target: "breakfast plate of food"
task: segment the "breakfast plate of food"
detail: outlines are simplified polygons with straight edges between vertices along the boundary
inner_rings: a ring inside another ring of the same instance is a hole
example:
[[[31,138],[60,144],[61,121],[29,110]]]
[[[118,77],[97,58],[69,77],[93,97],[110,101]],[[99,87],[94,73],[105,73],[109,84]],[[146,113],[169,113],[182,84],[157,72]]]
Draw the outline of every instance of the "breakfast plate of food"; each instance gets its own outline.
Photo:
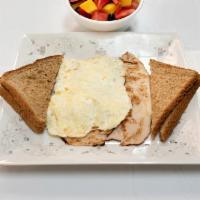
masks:
[[[0,165],[71,165],[80,164],[84,165],[91,164],[97,165],[112,164],[200,164],[200,116],[197,92],[200,85],[200,74],[190,66],[186,65],[180,40],[173,34],[138,34],[125,32],[107,33],[78,33],[54,34],[31,34],[23,36],[14,68],[1,75],[0,82]]]

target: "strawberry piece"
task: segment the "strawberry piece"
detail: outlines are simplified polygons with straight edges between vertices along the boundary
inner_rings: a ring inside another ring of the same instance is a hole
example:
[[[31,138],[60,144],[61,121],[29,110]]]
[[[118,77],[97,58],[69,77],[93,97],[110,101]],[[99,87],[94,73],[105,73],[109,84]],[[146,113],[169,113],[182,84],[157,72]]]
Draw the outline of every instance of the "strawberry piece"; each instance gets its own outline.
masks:
[[[91,18],[91,15],[84,11],[83,9],[79,8],[77,10],[79,14],[87,18]]]
[[[115,12],[115,19],[120,19],[125,17],[129,15],[134,12],[135,9],[131,8],[123,8]]]
[[[93,13],[92,18],[94,20],[103,21],[107,21],[108,19],[108,14],[104,12],[100,11],[97,11]]]
[[[131,6],[124,7],[124,9],[134,9],[135,10],[133,6],[134,5],[129,5]],[[121,6],[120,10],[122,8]]]
[[[118,4],[116,5],[116,9],[115,13],[120,11],[122,8],[120,4]]]
[[[109,0],[94,0],[95,3],[99,11],[100,10],[105,6],[103,5],[105,5],[111,1]]]
[[[120,0],[112,0],[114,4],[118,5],[119,3],[120,5]]]
[[[139,4],[135,1],[133,1],[132,4],[133,8],[136,10]]]

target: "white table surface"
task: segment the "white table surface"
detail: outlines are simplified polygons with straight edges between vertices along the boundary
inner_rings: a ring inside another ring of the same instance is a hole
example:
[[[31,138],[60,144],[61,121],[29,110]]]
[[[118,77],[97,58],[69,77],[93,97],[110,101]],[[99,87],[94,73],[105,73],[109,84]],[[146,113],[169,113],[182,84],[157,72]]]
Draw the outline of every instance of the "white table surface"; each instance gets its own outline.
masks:
[[[74,166],[61,166],[47,167],[0,167],[0,200],[4,200],[17,199],[21,200],[38,199],[42,200],[65,199],[143,199],[179,199],[183,200],[188,199],[200,199],[200,166]],[[24,33],[55,33],[71,31],[87,31],[83,28],[79,27],[73,19],[71,19],[66,9],[65,0],[0,0],[0,73],[11,67],[15,60],[20,39]],[[130,30],[138,32],[177,32],[183,43],[185,49],[195,51],[187,51],[186,55],[188,63],[197,67],[200,66],[200,53],[196,50],[200,50],[200,0],[145,0],[144,6],[137,18],[137,23],[135,27]]]

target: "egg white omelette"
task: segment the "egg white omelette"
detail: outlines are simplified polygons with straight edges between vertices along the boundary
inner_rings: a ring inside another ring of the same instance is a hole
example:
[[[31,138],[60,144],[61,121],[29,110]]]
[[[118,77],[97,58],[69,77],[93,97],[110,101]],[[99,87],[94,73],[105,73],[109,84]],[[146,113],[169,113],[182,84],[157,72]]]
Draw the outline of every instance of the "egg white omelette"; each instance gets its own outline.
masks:
[[[77,138],[86,136],[90,132],[95,129],[106,131],[106,130],[110,130],[118,126],[125,118],[132,106],[130,99],[126,91],[125,85],[125,70],[123,66],[123,62],[119,59],[113,58],[106,56],[97,56],[84,60],[66,59],[62,64],[59,71],[54,89],[54,91],[49,104],[47,115],[47,126],[49,134],[62,137],[72,137]]]

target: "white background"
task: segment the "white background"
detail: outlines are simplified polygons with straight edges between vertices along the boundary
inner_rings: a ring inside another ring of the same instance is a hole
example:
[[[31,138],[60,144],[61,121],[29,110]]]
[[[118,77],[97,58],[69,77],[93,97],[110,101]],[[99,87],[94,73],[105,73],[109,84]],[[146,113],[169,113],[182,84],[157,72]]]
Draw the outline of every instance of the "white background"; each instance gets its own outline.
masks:
[[[183,200],[188,199],[200,199],[200,166],[74,166],[51,166],[45,166],[41,167],[0,167],[0,200],[15,199],[23,200],[36,199],[44,200],[63,199],[132,199],[179,199]],[[80,27],[70,16],[66,8],[65,0],[0,0],[0,73],[11,67],[15,60],[20,39],[24,33],[55,33],[71,31],[87,31]],[[137,32],[176,32],[180,37],[186,50],[187,61],[192,65],[200,66],[200,35],[200,0],[145,0],[144,6],[137,17],[137,24],[130,30]]]

